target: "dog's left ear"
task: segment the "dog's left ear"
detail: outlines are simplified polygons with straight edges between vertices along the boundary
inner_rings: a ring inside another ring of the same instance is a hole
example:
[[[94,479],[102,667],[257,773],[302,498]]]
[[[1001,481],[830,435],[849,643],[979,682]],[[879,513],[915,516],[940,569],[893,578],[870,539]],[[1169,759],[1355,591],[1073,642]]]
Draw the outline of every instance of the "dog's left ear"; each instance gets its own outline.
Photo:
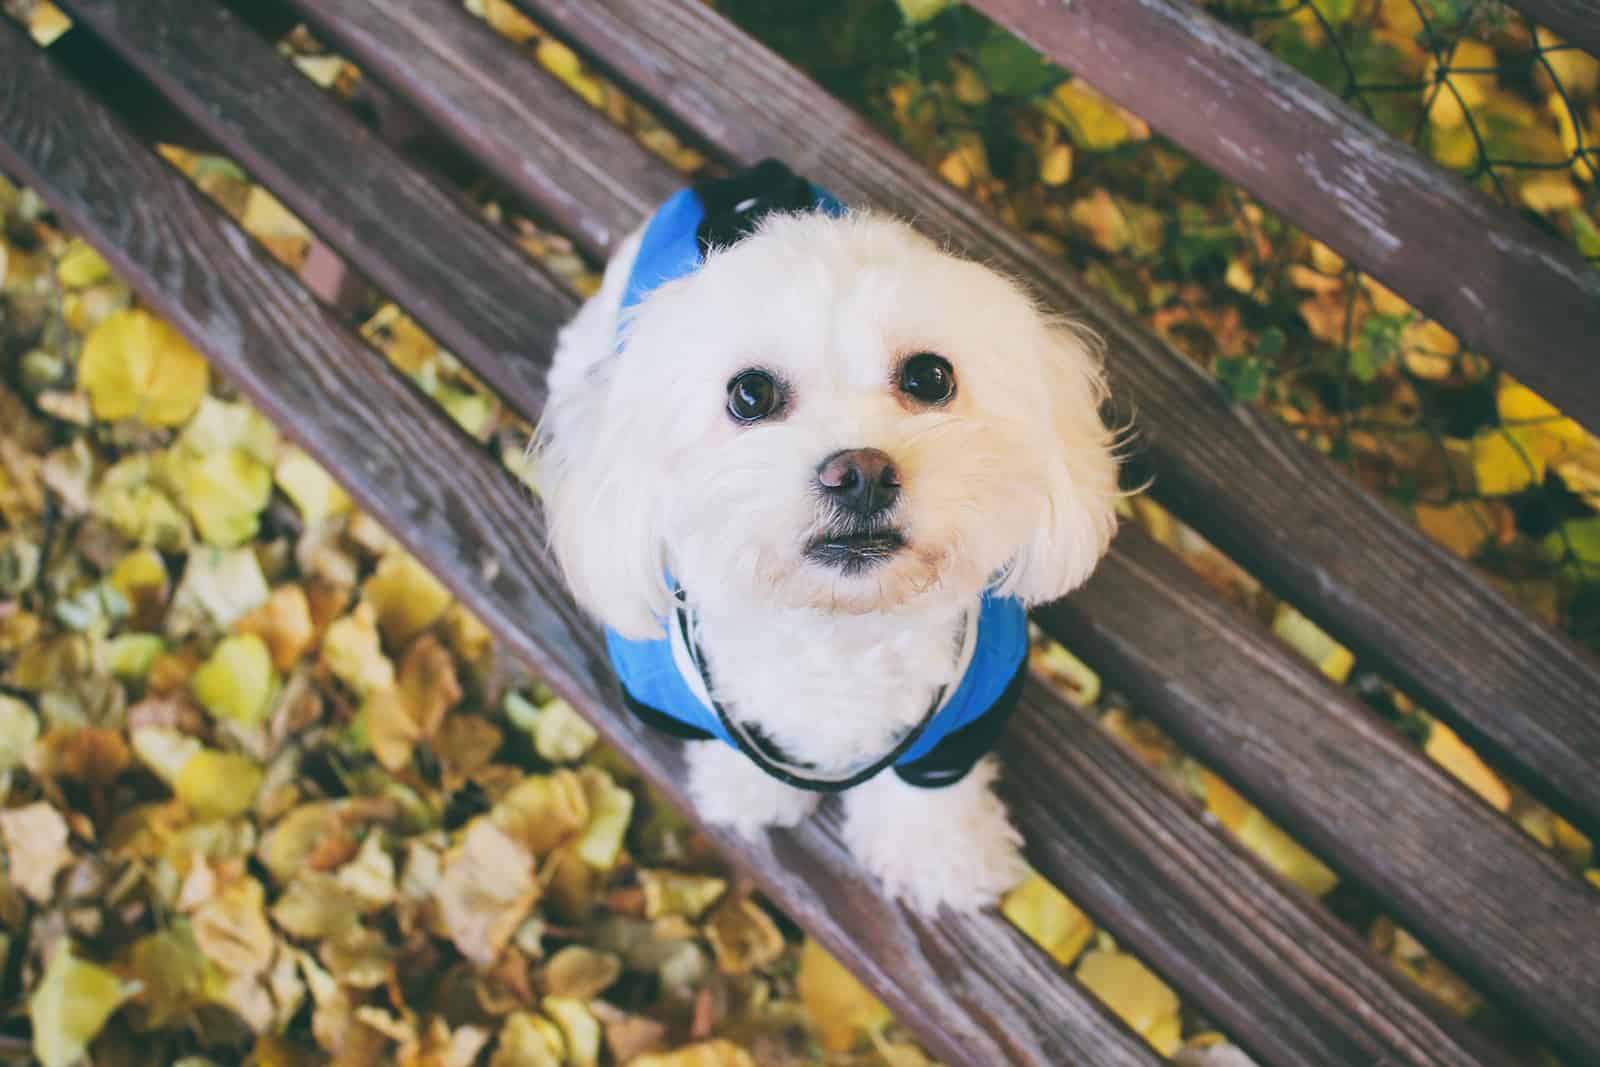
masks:
[[[1108,548],[1116,527],[1115,501],[1118,495],[1116,436],[1104,423],[1100,409],[1107,396],[1101,361],[1093,338],[1071,324],[1055,322],[1042,326],[1041,357],[1049,387],[1049,430],[1036,439],[1042,453],[1043,501],[1031,540],[1024,544],[999,590],[1032,605],[1056,600],[1085,582]]]

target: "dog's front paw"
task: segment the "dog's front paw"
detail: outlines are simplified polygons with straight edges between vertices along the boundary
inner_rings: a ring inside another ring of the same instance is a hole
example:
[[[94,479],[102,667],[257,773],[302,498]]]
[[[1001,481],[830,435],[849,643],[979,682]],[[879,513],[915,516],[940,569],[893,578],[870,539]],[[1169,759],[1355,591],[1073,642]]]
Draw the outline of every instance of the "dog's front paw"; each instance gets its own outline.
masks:
[[[886,892],[927,915],[943,905],[958,911],[974,911],[995,902],[1001,894],[1022,880],[1027,869],[1020,851],[1021,835],[1012,827],[1003,804],[990,788],[999,770],[993,756],[982,759],[963,780],[949,787],[926,789],[908,785],[889,771],[845,794],[845,840],[855,857],[882,881]]]
[[[817,802],[816,794],[791,787],[768,775],[741,753],[718,740],[691,743],[687,749],[690,777],[689,786],[696,810],[711,822],[730,827],[747,836],[752,836],[769,827],[795,825],[811,813]]]

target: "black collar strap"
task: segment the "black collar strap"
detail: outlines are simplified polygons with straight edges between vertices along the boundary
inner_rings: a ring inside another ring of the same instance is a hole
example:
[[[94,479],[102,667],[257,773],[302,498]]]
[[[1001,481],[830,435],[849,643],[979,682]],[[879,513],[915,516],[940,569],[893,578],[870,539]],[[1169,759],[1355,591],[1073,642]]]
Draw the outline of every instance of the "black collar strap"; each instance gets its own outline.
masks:
[[[677,622],[687,653],[705,688],[707,700],[735,747],[767,774],[793,787],[813,792],[826,793],[841,792],[871,779],[892,765],[912,747],[931,723],[942,705],[947,687],[941,685],[924,717],[904,735],[887,754],[862,769],[843,778],[832,779],[812,776],[790,763],[766,741],[732,718],[714,696],[708,671],[690,625],[681,590],[678,590]]]

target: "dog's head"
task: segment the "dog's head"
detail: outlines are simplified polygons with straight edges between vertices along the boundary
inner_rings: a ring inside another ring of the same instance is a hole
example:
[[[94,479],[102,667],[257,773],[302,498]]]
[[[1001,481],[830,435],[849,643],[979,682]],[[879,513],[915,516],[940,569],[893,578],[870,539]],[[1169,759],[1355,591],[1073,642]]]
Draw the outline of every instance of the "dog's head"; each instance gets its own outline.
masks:
[[[814,214],[770,217],[754,235],[710,255],[699,270],[652,292],[626,324],[621,351],[595,368],[580,428],[564,418],[568,439],[549,446],[541,465],[554,549],[579,599],[616,630],[633,637],[656,634],[670,603],[668,572],[700,602],[852,613],[907,610],[972,599],[991,584],[1030,603],[1055,599],[1083,581],[1106,549],[1115,525],[1116,460],[1099,408],[1104,392],[1098,361],[1080,333],[1042,313],[1016,285],[981,265],[949,255],[902,223],[860,215],[842,218]]]

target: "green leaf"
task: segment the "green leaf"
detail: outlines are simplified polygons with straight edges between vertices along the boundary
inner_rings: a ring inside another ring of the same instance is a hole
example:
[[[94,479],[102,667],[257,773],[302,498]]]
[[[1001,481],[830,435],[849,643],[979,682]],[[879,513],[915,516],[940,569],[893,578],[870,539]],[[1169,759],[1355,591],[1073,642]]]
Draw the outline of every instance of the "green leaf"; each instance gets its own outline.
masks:
[[[1371,314],[1363,322],[1360,333],[1352,345],[1349,362],[1350,373],[1362,383],[1371,383],[1383,368],[1397,358],[1400,353],[1406,320],[1402,317],[1377,314]]]
[[[1268,365],[1264,360],[1254,356],[1236,357],[1218,357],[1215,361],[1216,378],[1234,402],[1250,402],[1261,398],[1265,392],[1268,370]]]
[[[991,92],[998,95],[1031,96],[1043,91],[1061,79],[1061,73],[1037,54],[1032,48],[1011,34],[995,29],[976,48],[974,59]]]

